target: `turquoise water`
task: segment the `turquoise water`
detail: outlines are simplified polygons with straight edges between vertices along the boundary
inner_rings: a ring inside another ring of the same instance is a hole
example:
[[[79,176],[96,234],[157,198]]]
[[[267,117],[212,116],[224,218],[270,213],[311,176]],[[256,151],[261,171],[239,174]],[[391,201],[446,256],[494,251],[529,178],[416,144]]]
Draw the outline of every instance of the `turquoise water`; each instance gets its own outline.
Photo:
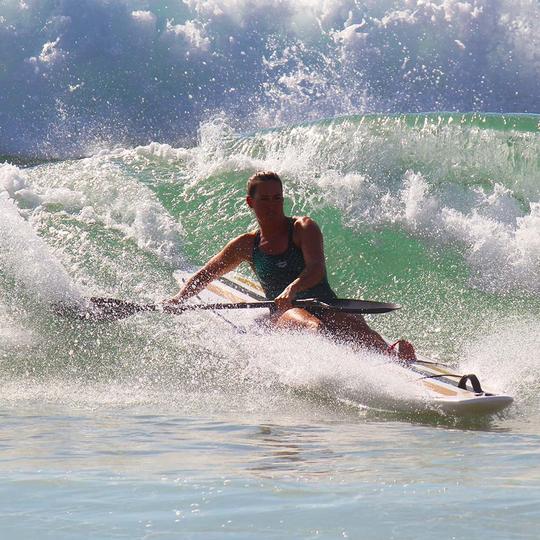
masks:
[[[91,410],[32,404],[3,409],[0,501],[2,505],[0,524],[4,536],[14,538],[156,538],[419,538],[535,538],[538,519],[538,425],[518,426],[511,420],[491,423],[478,429],[459,429],[454,427],[369,418],[351,411],[290,400],[285,408],[267,413],[195,412],[187,415],[181,406],[170,412],[156,407],[95,407]]]
[[[534,538],[539,521],[540,337],[540,217],[538,116],[532,115],[431,115],[344,117],[240,136],[219,119],[204,125],[196,146],[185,148],[161,144],[104,150],[86,159],[0,165],[0,415],[0,530],[5,538],[397,538]],[[513,395],[516,403],[503,415],[485,419],[457,419],[422,410],[405,412],[400,407],[410,395],[408,381],[369,351],[355,352],[326,338],[291,334],[244,335],[214,313],[147,314],[100,326],[58,318],[50,306],[95,294],[145,301],[159,301],[178,290],[174,271],[200,265],[229,239],[255,226],[244,200],[245,179],[256,169],[275,169],[284,177],[288,212],[313,216],[323,229],[330,281],[340,295],[401,302],[402,311],[369,319],[371,324],[390,338],[406,336],[423,352],[450,364],[455,370],[477,373],[486,387]]]

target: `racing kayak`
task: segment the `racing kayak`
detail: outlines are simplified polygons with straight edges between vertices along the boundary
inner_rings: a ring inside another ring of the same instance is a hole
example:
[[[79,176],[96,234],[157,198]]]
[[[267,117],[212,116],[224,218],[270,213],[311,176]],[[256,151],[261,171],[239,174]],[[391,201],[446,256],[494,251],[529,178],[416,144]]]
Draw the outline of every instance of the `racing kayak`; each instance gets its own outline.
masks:
[[[418,408],[436,411],[448,415],[463,417],[470,416],[490,415],[501,412],[513,403],[513,399],[510,395],[498,394],[483,387],[477,377],[473,374],[455,374],[449,367],[418,354],[414,361],[402,361],[395,357],[388,356],[388,362],[392,362],[393,369],[402,369],[405,375],[404,379],[416,385],[420,385],[421,402],[417,402]],[[211,283],[203,294],[202,300],[209,301],[248,302],[261,301],[265,300],[264,293],[258,284],[249,278],[238,274],[230,274]],[[176,278],[182,281],[189,278],[190,274],[186,272],[176,272]]]

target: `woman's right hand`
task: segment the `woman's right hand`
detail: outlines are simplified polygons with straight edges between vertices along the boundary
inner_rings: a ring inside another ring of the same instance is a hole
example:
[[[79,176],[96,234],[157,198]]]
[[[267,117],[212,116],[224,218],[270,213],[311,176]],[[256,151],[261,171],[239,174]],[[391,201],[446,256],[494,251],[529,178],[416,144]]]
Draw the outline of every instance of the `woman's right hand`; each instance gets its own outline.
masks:
[[[184,302],[184,299],[178,295],[171,298],[166,299],[161,302],[162,307],[164,312],[171,313],[178,312]]]

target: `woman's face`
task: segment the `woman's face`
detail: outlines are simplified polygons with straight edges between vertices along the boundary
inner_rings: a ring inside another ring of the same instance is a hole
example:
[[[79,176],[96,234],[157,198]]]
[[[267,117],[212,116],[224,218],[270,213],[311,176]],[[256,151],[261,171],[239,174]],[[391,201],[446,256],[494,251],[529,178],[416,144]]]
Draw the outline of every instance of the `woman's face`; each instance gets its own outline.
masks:
[[[254,197],[248,196],[246,200],[248,205],[254,212],[258,220],[269,221],[267,220],[282,219],[284,215],[283,207],[284,201],[282,187],[279,182],[271,181],[259,183],[256,187]]]

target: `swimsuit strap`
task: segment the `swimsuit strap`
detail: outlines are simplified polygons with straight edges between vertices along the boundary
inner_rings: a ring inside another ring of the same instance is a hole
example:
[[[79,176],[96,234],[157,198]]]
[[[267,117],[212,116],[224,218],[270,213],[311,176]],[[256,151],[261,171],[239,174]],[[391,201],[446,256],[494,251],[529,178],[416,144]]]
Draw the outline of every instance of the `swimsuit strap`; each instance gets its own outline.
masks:
[[[256,232],[255,238],[254,241],[254,246],[253,248],[254,250],[259,248],[261,234],[259,228]]]
[[[288,243],[287,250],[291,248],[292,247],[296,247],[293,243],[294,226],[295,222],[294,218],[293,217],[289,217],[288,219],[289,223],[288,236]]]

